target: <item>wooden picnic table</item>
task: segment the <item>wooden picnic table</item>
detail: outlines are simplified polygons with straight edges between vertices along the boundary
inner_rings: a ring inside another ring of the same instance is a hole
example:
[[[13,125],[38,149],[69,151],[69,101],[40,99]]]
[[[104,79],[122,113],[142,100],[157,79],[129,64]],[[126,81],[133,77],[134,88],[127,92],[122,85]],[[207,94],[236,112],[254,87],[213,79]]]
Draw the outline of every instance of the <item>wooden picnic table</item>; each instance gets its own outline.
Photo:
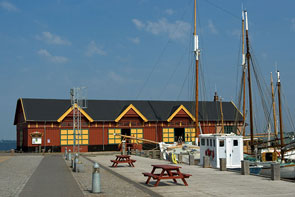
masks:
[[[111,160],[112,163],[113,161],[112,167],[117,167],[119,163],[128,163],[130,167],[131,166],[134,167],[134,164],[132,163],[136,162],[136,160],[130,159],[130,155],[116,155],[116,159],[115,160]]]
[[[157,180],[154,186],[157,187],[161,179],[173,179],[174,182],[177,183],[176,179],[182,179],[182,180],[186,187],[188,185],[185,179],[186,178],[188,178],[192,175],[190,174],[181,173],[180,170],[181,167],[172,165],[152,165],[153,167],[151,173],[143,173],[144,176],[148,176],[148,178],[146,182],[146,184],[149,184],[150,179],[152,178]],[[161,173],[155,173],[156,169],[162,169]]]

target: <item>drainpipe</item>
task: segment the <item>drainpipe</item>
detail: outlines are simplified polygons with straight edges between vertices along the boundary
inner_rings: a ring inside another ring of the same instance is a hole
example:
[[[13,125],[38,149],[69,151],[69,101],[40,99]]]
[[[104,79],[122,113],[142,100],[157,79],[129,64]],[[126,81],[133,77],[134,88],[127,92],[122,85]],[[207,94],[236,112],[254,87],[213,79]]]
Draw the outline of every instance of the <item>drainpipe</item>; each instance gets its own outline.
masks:
[[[103,123],[103,152],[105,150],[104,145],[104,120]]]
[[[44,145],[45,153],[46,151],[46,122],[45,120],[44,127],[44,136],[45,140]]]
[[[156,142],[158,142],[158,132],[157,134],[158,130],[158,121],[157,119],[156,128]]]

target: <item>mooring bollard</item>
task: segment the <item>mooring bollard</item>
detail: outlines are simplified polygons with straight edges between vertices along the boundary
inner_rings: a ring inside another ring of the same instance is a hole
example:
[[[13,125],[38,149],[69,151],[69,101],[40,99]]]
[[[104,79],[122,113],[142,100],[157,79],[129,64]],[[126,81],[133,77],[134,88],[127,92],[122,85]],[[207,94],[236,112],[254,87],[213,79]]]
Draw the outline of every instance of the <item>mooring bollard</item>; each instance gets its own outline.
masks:
[[[76,152],[75,156],[74,161],[73,171],[76,172],[78,172],[78,169],[77,165],[79,161],[79,157],[78,159],[79,156]]]
[[[244,175],[249,175],[250,173],[249,165],[249,161],[243,160],[241,162],[241,174]]]
[[[68,157],[67,160],[71,161],[71,150],[69,149]]]
[[[204,156],[203,159],[203,168],[209,168],[210,166],[210,158],[208,156]]]
[[[11,156],[14,156],[15,150],[13,149],[12,148],[10,152]]]
[[[157,152],[158,151],[154,150],[152,152],[152,159],[156,159],[157,157]]]
[[[271,180],[275,180],[273,181],[277,180],[280,180],[280,164],[278,163],[274,163],[272,164],[271,165]]]
[[[126,155],[126,141],[124,140],[122,140],[122,150],[121,154],[124,155]]]
[[[164,160],[164,156],[165,152],[163,151],[164,152],[160,152],[160,160]]]
[[[189,155],[189,165],[194,165],[194,155],[190,154]]]
[[[226,163],[226,158],[220,158],[220,171],[226,171],[227,170]]]
[[[100,190],[100,172],[99,165],[98,163],[94,163],[93,169],[92,180],[92,193],[98,193],[102,192]]]
[[[71,161],[71,166],[70,167],[74,169],[74,159],[69,160]]]
[[[66,161],[67,159],[67,147],[65,147],[65,156],[64,154]]]
[[[184,154],[180,153],[178,155],[178,163],[182,163],[183,161],[183,155]]]

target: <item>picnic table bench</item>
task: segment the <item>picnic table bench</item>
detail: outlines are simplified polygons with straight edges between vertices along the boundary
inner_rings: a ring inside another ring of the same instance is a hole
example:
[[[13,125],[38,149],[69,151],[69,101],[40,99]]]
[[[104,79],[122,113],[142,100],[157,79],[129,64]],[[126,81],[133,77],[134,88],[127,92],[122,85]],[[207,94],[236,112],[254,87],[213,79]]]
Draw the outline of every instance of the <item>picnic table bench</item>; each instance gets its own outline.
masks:
[[[130,155],[116,155],[116,159],[115,160],[111,160],[109,161],[113,162],[112,167],[116,167],[119,165],[117,164],[123,163],[127,163],[130,165],[128,166],[134,167],[134,164],[132,163],[136,162],[136,160],[130,159]]]
[[[181,173],[179,169],[182,167],[170,165],[152,165],[153,167],[151,173],[144,172],[143,175],[148,177],[146,184],[149,184],[151,178],[155,179],[157,180],[154,186],[157,187],[161,179],[173,179],[174,182],[177,183],[176,179],[182,179],[182,180],[186,187],[188,185],[185,179],[185,178],[189,178],[191,175],[192,174]],[[161,173],[155,173],[156,168],[157,169],[162,169]]]

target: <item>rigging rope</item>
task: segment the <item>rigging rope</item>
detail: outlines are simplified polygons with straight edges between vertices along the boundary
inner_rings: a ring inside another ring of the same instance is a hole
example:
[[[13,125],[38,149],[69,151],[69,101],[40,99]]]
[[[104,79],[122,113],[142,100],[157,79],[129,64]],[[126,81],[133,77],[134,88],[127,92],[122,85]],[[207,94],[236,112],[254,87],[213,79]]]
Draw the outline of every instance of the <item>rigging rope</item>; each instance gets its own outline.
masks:
[[[167,42],[161,52],[159,56],[155,62],[153,67],[152,68],[151,72],[149,73],[146,79],[143,84],[139,90],[137,95],[136,98],[137,100],[141,94],[143,90],[146,86],[150,79],[156,68],[159,64],[168,46],[172,41],[172,38],[169,37]],[[185,10],[187,10],[189,6],[189,2],[190,2],[189,0],[186,8],[183,12],[180,18],[183,19],[184,15],[188,12]],[[175,32],[177,32],[180,27],[181,23],[178,23],[178,24],[173,33],[174,36]]]
[[[208,0],[204,1],[206,2],[212,6],[224,12],[225,13],[226,13],[234,18],[238,20],[240,20],[240,18],[241,17],[237,16],[228,10],[224,8],[223,8],[220,6]]]

